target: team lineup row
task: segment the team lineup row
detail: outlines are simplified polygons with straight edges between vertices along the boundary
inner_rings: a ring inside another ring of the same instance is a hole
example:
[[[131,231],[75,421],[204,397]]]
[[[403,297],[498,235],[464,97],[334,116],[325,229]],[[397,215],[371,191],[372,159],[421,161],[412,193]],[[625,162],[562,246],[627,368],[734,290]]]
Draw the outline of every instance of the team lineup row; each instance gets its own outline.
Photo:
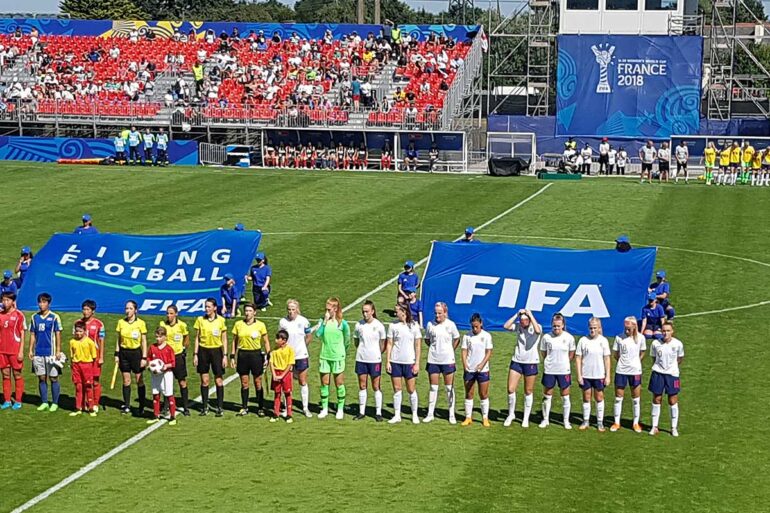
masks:
[[[216,391],[215,416],[223,416],[224,388],[223,377],[228,366],[240,375],[242,405],[237,416],[247,416],[251,382],[255,385],[259,416],[264,414],[263,374],[268,366],[274,396],[271,423],[283,416],[292,422],[293,382],[299,382],[302,411],[309,418],[308,345],[316,338],[320,343],[318,370],[321,378],[319,419],[328,416],[332,380],[336,390],[336,419],[344,419],[346,399],[345,364],[351,338],[356,346],[355,370],[359,387],[359,408],[355,420],[364,419],[369,384],[375,396],[375,420],[383,421],[381,379],[383,363],[392,380],[394,413],[388,423],[400,423],[404,387],[409,397],[413,424],[433,421],[441,380],[445,388],[450,424],[456,424],[454,383],[456,349],[460,347],[465,395],[465,426],[471,424],[476,390],[480,400],[483,426],[489,427],[489,364],[493,351],[492,337],[483,327],[483,319],[476,313],[470,320],[471,331],[461,337],[443,302],[435,304],[433,317],[423,332],[405,304],[396,305],[396,320],[386,328],[377,318],[375,306],[370,300],[362,305],[362,319],[352,327],[343,317],[339,299],[328,298],[324,317],[313,325],[301,314],[299,302],[290,299],[273,343],[253,304],[244,306],[244,315],[229,332],[224,318],[217,313],[217,300],[207,299],[205,314],[194,321],[194,344],[190,340],[190,331],[172,305],[154,333],[154,343],[148,346],[146,323],[138,317],[135,301],[126,302],[125,317],[117,322],[114,358],[123,379],[123,413],[131,413],[131,382],[136,381],[141,417],[146,403],[145,368],[152,374],[153,422],[160,421],[162,400],[169,409],[169,422],[177,423],[173,381],[178,381],[183,415],[190,415],[187,381],[187,349],[193,345],[193,363],[201,379],[201,398],[209,397],[210,375],[214,377]],[[633,430],[640,433],[642,361],[648,341],[639,331],[635,317],[625,318],[624,333],[616,336],[612,346],[602,333],[601,320],[594,318],[589,321],[589,334],[576,343],[560,313],[553,316],[551,331],[545,334],[532,312],[522,309],[504,325],[516,338],[508,376],[508,413],[504,426],[514,423],[518,382],[524,381],[524,409],[521,427],[528,427],[541,357],[543,395],[541,428],[549,427],[552,396],[557,386],[561,394],[564,428],[570,429],[572,366],[573,360],[583,402],[582,431],[589,428],[592,399],[595,403],[597,430],[604,431],[604,390],[611,382],[611,355],[616,359],[614,382],[615,390],[613,431],[619,430],[625,390],[630,387],[633,405]],[[88,299],[83,302],[83,318],[76,322],[68,349],[76,392],[76,408],[70,415],[97,414],[101,397],[101,369],[105,361],[105,325],[95,317],[96,303]],[[58,409],[59,381],[66,359],[61,349],[62,322],[51,310],[51,296],[45,293],[38,295],[39,311],[31,317],[28,357],[39,380],[42,411]],[[671,413],[671,434],[678,437],[679,366],[684,356],[683,343],[674,337],[673,323],[665,321],[660,335],[651,339],[652,371],[647,389],[653,394],[650,434],[657,434],[662,397],[667,395]],[[15,294],[3,293],[0,317],[0,365],[3,375],[3,408],[21,409],[26,320],[15,306]],[[423,340],[427,346],[427,371],[430,383],[428,412],[424,419],[419,419],[416,383],[422,359]],[[11,400],[11,371],[15,380],[15,399]],[[209,414],[208,400],[204,400],[200,416]],[[48,398],[48,384],[52,392],[52,403]],[[234,336],[230,346],[228,332]]]

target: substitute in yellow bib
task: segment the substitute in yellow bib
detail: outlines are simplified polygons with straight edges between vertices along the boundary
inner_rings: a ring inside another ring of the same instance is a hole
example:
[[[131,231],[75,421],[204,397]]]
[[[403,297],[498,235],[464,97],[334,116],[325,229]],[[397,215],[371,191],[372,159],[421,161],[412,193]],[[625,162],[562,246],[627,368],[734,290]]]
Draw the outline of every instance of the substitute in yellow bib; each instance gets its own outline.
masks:
[[[255,318],[256,312],[256,305],[249,304],[244,307],[245,319],[237,321],[232,331],[234,338],[233,350],[230,355],[231,367],[236,368],[241,380],[241,394],[242,406],[237,416],[244,416],[248,414],[249,384],[249,376],[252,376],[255,388],[258,407],[257,414],[263,417],[264,395],[261,378],[264,372],[265,354],[270,352],[270,342],[265,324]]]
[[[753,156],[751,164],[751,187],[761,183],[761,174],[763,155],[761,151],[756,151]]]
[[[137,317],[138,304],[130,299],[125,306],[125,317],[118,321],[116,329],[118,336],[115,355],[115,363],[119,366],[123,379],[123,404],[121,408],[121,414],[130,414],[131,374],[135,375],[139,400],[139,406],[138,415],[141,416],[145,407],[146,389],[143,379],[143,371],[147,363],[147,345],[146,336],[147,330],[145,322]]]
[[[741,175],[740,179],[742,184],[747,184],[749,180],[749,176],[755,154],[755,150],[748,141],[744,141],[742,150],[741,171]]]
[[[704,151],[705,180],[706,185],[711,185],[713,181],[714,175],[714,168],[716,164],[716,160],[717,152],[714,142],[709,142]]]
[[[160,322],[160,326],[166,329],[167,344],[174,350],[175,356],[175,365],[173,371],[174,377],[178,381],[180,389],[181,403],[183,409],[182,413],[186,416],[190,416],[189,405],[189,396],[187,382],[187,349],[190,343],[188,327],[186,323],[178,319],[178,308],[174,305],[167,307],[167,316],[165,320]]]
[[[213,298],[207,298],[205,302],[205,315],[197,318],[194,327],[196,331],[194,354],[194,363],[201,379],[201,396],[203,400],[203,407],[200,413],[201,417],[208,414],[209,370],[214,374],[215,380],[217,400],[216,417],[223,416],[224,387],[223,382],[223,376],[227,363],[227,330],[224,318],[217,314],[217,301]]]

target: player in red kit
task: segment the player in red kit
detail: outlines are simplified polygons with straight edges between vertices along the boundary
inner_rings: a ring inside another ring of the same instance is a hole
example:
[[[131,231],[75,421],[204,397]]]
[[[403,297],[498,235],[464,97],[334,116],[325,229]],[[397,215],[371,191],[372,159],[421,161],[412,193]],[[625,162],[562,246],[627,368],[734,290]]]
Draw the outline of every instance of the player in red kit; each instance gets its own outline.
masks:
[[[0,369],[2,369],[2,383],[4,402],[0,405],[0,409],[6,409],[10,407],[14,410],[19,410],[22,406],[22,401],[24,390],[24,381],[22,372],[24,353],[24,342],[26,327],[26,321],[23,313],[16,309],[16,294],[8,292],[2,294],[1,298],[3,310],[0,314]],[[11,396],[11,376],[12,372],[15,383],[15,395],[13,403]]]
[[[161,326],[155,330],[156,341],[149,349],[148,361],[152,362],[159,360],[163,362],[162,368],[156,369],[151,368],[152,374],[152,386],[154,419],[147,421],[148,424],[156,423],[160,421],[161,405],[161,395],[163,395],[168,402],[170,418],[169,425],[176,425],[176,407],[173,389],[174,377],[173,370],[175,366],[176,356],[173,348],[166,343],[167,330]]]
[[[101,372],[104,361],[104,346],[105,328],[103,322],[93,316],[97,307],[96,302],[90,299],[86,299],[81,306],[83,316],[81,320],[85,323],[86,329],[86,336],[96,343],[98,355],[93,364],[93,388],[94,400],[93,405],[98,409],[100,404],[102,389],[100,381]]]

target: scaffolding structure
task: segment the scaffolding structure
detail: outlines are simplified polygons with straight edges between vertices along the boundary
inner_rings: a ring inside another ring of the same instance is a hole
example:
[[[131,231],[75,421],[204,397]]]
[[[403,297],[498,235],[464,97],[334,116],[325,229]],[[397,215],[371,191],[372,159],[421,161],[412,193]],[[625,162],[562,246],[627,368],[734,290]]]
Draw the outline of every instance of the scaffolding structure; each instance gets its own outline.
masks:
[[[552,113],[552,106],[555,90],[556,39],[558,32],[558,2],[554,0],[524,0],[505,17],[499,15],[499,3],[496,20],[492,18],[494,10],[490,2],[488,27],[491,29],[488,35],[490,48],[487,61],[487,112],[492,115],[507,101],[513,97],[524,99],[527,116],[546,116]]]
[[[743,0],[713,0],[710,24],[704,31],[707,60],[703,68],[704,75],[707,118],[718,120],[727,120],[737,117],[755,117],[759,115],[770,119],[770,72],[755,55],[751,47],[753,43],[761,44],[768,42],[764,35],[766,21],[759,18],[746,4]],[[747,23],[739,24],[739,11],[751,21]],[[740,60],[743,64],[744,72],[740,73],[735,72]]]

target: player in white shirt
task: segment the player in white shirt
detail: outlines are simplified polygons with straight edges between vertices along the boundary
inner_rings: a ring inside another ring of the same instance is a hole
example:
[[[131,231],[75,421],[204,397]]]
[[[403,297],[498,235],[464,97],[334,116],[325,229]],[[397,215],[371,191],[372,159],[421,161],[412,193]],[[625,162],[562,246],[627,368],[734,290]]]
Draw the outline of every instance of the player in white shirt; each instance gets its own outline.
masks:
[[[592,149],[588,143],[586,143],[584,148],[580,152],[580,157],[582,158],[582,162],[580,168],[581,174],[590,175],[590,171],[592,159]]]
[[[422,422],[431,422],[434,418],[434,412],[438,395],[439,383],[439,375],[443,375],[443,379],[448,403],[450,425],[455,423],[455,397],[453,385],[454,374],[456,370],[455,359],[455,351],[460,341],[460,335],[455,323],[448,318],[447,303],[437,302],[434,308],[434,320],[428,322],[425,332],[425,341],[428,346],[428,352],[426,370],[429,375],[430,382],[429,403],[427,415]]]
[[[357,349],[355,371],[358,376],[359,390],[359,413],[353,420],[360,420],[365,418],[365,410],[367,402],[367,376],[370,381],[374,392],[376,413],[374,418],[378,422],[382,422],[382,394],[380,386],[382,354],[385,348],[386,333],[384,325],[377,318],[375,304],[367,299],[362,306],[362,313],[363,319],[356,324],[353,335],[355,345]]]
[[[402,380],[405,382],[410,401],[412,414],[412,422],[417,425],[420,421],[417,412],[418,406],[418,397],[415,385],[416,377],[419,371],[419,365],[421,353],[421,341],[422,337],[419,326],[412,318],[409,307],[404,305],[396,305],[396,312],[398,321],[390,324],[387,334],[386,363],[387,372],[391,375],[394,392],[393,398],[394,416],[387,422],[393,424],[401,422]]]
[[[479,313],[474,313],[470,319],[471,333],[464,336],[462,342],[462,356],[464,371],[465,395],[465,419],[461,426],[467,426],[471,424],[474,401],[474,382],[478,386],[482,415],[482,423],[484,427],[490,427],[489,416],[489,399],[488,395],[490,375],[489,370],[489,362],[493,350],[492,337],[487,331],[483,330],[483,322]]]
[[[643,183],[646,174],[649,183],[651,184],[653,164],[657,157],[657,151],[654,146],[652,141],[648,140],[645,146],[642,147],[639,152],[639,156],[642,162],[641,167],[640,183]]]
[[[621,146],[618,151],[617,156],[617,175],[625,175],[625,169],[628,162],[629,158],[627,151]]]
[[[607,167],[607,175],[612,175],[615,165],[616,165],[618,152],[610,145],[607,156],[608,160]]]
[[[669,180],[670,168],[671,152],[668,146],[668,142],[663,142],[658,152],[659,182],[668,182]]]
[[[633,430],[639,434],[643,431],[639,424],[640,414],[640,401],[642,374],[642,368],[641,359],[646,349],[646,339],[638,330],[636,317],[630,316],[624,319],[624,334],[616,337],[612,347],[614,357],[617,361],[614,382],[615,387],[614,422],[610,429],[613,433],[619,429],[625,390],[628,385],[631,389],[633,404]]]
[[[301,315],[300,305],[298,301],[290,298],[287,302],[287,315],[279,321],[279,328],[287,331],[289,335],[288,344],[294,350],[295,356],[295,363],[293,373],[294,377],[298,382],[300,386],[301,399],[303,412],[307,418],[312,417],[309,407],[309,389],[307,376],[309,368],[309,355],[307,346],[311,341],[313,337],[310,323],[307,318]]]
[[[663,324],[663,341],[654,340],[651,346],[650,355],[653,361],[652,372],[648,390],[653,394],[652,413],[652,427],[649,434],[655,436],[658,432],[658,426],[663,392],[667,395],[670,408],[671,420],[671,436],[679,437],[678,428],[679,409],[678,402],[678,396],[680,389],[680,365],[684,357],[684,348],[682,342],[674,337],[674,328],[672,323],[668,321]]]
[[[609,152],[611,147],[608,142],[608,138],[604,137],[599,145],[599,167],[598,174],[611,174],[609,166]]]
[[[689,183],[689,176],[687,167],[689,156],[689,151],[687,145],[683,139],[675,149],[675,157],[677,165],[676,173],[675,178],[675,182],[678,183],[680,171],[684,172],[685,183]]]
[[[540,349],[544,364],[544,373],[541,381],[544,388],[544,394],[542,406],[542,414],[543,420],[538,427],[543,428],[548,427],[549,423],[553,390],[557,384],[561,390],[563,409],[563,420],[565,429],[571,429],[569,418],[571,409],[570,394],[571,377],[570,364],[575,355],[576,345],[573,336],[565,330],[565,318],[558,312],[552,317],[552,327],[551,332],[543,335],[540,341]]]
[[[522,309],[504,324],[504,329],[515,332],[516,338],[516,344],[509,368],[508,379],[508,415],[504,422],[504,426],[508,428],[515,419],[516,392],[520,379],[524,376],[524,408],[522,425],[523,429],[529,426],[529,419],[533,403],[534,388],[540,359],[539,354],[539,344],[542,328],[529,310]]]
[[[576,355],[576,363],[577,377],[583,396],[583,421],[580,426],[579,430],[585,430],[589,427],[592,392],[596,403],[597,429],[601,432],[605,431],[603,420],[605,407],[604,402],[604,388],[610,384],[611,367],[610,360],[610,349],[608,340],[603,336],[601,321],[597,318],[590,318],[589,323],[589,336],[581,338],[577,344]]]

